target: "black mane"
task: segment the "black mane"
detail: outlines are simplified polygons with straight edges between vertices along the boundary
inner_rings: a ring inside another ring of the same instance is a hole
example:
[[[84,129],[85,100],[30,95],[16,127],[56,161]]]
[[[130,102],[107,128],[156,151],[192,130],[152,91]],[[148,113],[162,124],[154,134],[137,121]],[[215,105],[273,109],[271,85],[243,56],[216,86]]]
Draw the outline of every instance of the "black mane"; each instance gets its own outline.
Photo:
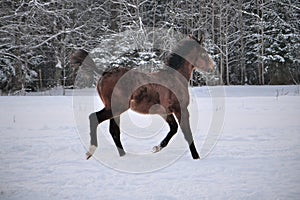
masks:
[[[176,70],[183,66],[183,65],[186,60],[184,57],[194,48],[200,48],[200,45],[197,40],[196,42],[192,39],[185,39],[187,40],[183,40],[172,52],[168,57],[166,60],[166,65]]]

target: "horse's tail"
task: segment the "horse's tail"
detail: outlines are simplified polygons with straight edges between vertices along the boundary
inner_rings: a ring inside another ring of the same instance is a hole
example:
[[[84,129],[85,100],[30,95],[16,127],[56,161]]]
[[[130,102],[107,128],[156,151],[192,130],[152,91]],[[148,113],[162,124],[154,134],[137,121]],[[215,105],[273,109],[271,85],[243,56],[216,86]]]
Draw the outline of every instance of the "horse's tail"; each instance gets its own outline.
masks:
[[[94,71],[99,75],[101,76],[98,78],[97,84],[96,82],[96,87],[98,94],[102,101],[103,99],[102,97],[101,86],[103,79],[105,79],[107,72],[108,71],[96,70],[98,71]]]
[[[98,80],[96,86],[96,87],[99,97],[103,100],[102,96],[101,95],[101,86],[100,86],[102,78],[104,77],[102,75]]]

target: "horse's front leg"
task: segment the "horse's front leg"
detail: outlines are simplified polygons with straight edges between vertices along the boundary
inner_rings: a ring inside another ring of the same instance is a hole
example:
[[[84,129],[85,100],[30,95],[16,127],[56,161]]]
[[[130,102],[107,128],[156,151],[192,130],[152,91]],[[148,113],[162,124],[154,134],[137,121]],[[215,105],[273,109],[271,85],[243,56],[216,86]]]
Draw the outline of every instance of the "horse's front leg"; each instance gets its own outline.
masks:
[[[97,128],[100,123],[108,119],[112,118],[112,114],[111,110],[108,110],[104,108],[100,111],[90,114],[89,118],[90,124],[90,137],[91,137],[89,150],[86,154],[88,160],[92,155],[93,155],[98,145],[97,136]]]
[[[200,158],[195,146],[194,141],[191,130],[190,126],[189,117],[189,113],[187,109],[187,108],[183,109],[182,108],[181,112],[175,112],[175,114],[180,124],[180,126],[184,135],[185,138],[188,143],[191,154],[194,160],[195,159],[200,159]]]

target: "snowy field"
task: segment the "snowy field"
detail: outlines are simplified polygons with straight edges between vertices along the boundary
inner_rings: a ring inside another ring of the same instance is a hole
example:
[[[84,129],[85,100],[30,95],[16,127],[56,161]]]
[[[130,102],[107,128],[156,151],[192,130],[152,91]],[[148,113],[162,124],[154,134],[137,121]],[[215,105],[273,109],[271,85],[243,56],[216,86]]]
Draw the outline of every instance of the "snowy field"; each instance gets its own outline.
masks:
[[[88,138],[84,137],[84,130],[88,131],[87,116],[79,114],[91,112],[91,108],[86,109],[83,105],[75,104],[72,96],[17,96],[0,97],[0,157],[1,161],[0,170],[0,199],[104,199],[131,199],[135,200],[146,199],[196,199],[300,199],[300,86],[234,86],[225,88],[226,96],[223,107],[218,109],[224,110],[224,117],[220,122],[223,127],[217,142],[211,152],[200,160],[192,160],[189,151],[185,151],[187,146],[180,131],[163,151],[155,154],[151,153],[152,145],[157,145],[169,129],[159,117],[141,116],[132,112],[125,113],[121,119],[123,148],[130,153],[123,158],[119,158],[107,132],[108,124],[104,123],[98,129],[98,138],[100,145],[97,151],[98,158],[85,159],[86,143]],[[200,153],[215,110],[211,104],[212,100],[206,87],[191,88],[191,124],[197,147]],[[130,166],[131,160],[138,156],[144,162],[138,162],[139,166]],[[175,155],[176,159],[163,163],[171,155]],[[162,165],[157,165],[151,158],[156,158]],[[96,101],[94,106],[100,108],[101,104]],[[56,95],[54,91],[50,92],[45,95]],[[152,131],[161,133],[153,135]]]

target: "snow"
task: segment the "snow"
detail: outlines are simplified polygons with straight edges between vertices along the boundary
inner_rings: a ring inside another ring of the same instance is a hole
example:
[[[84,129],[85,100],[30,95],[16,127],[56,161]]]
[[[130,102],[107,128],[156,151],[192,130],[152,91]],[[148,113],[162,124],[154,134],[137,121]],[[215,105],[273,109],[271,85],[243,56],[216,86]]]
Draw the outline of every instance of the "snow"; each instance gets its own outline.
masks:
[[[98,128],[98,139],[101,144],[97,150],[97,159],[85,160],[85,141],[80,130],[87,130],[87,116],[82,116],[78,110],[84,113],[101,106],[96,100],[93,106],[81,104],[76,104],[76,96],[50,96],[0,97],[1,118],[0,123],[0,157],[1,161],[0,170],[0,199],[188,199],[298,199],[300,195],[299,185],[300,181],[300,103],[299,86],[233,86],[225,87],[226,95],[224,107],[225,115],[222,132],[214,149],[204,159],[193,161],[180,131],[165,149],[155,154],[150,153],[153,146],[158,144],[165,134],[168,128],[158,116],[142,116],[131,111],[122,115],[121,121],[123,146],[129,154],[122,158],[118,157],[117,152],[107,131],[108,126],[106,122]],[[201,152],[203,143],[213,115],[214,109],[209,88],[205,87],[191,88],[191,124],[196,142],[197,149]],[[136,157],[143,161],[138,165],[129,165]],[[170,155],[176,157],[175,161],[162,164]],[[147,168],[149,172],[134,173],[135,168],[141,171],[142,167]],[[152,157],[156,158],[159,164],[153,162]],[[97,96],[92,99],[97,100]]]
[[[62,69],[62,64],[60,60],[58,59],[57,58],[57,63],[55,67],[58,68]]]

